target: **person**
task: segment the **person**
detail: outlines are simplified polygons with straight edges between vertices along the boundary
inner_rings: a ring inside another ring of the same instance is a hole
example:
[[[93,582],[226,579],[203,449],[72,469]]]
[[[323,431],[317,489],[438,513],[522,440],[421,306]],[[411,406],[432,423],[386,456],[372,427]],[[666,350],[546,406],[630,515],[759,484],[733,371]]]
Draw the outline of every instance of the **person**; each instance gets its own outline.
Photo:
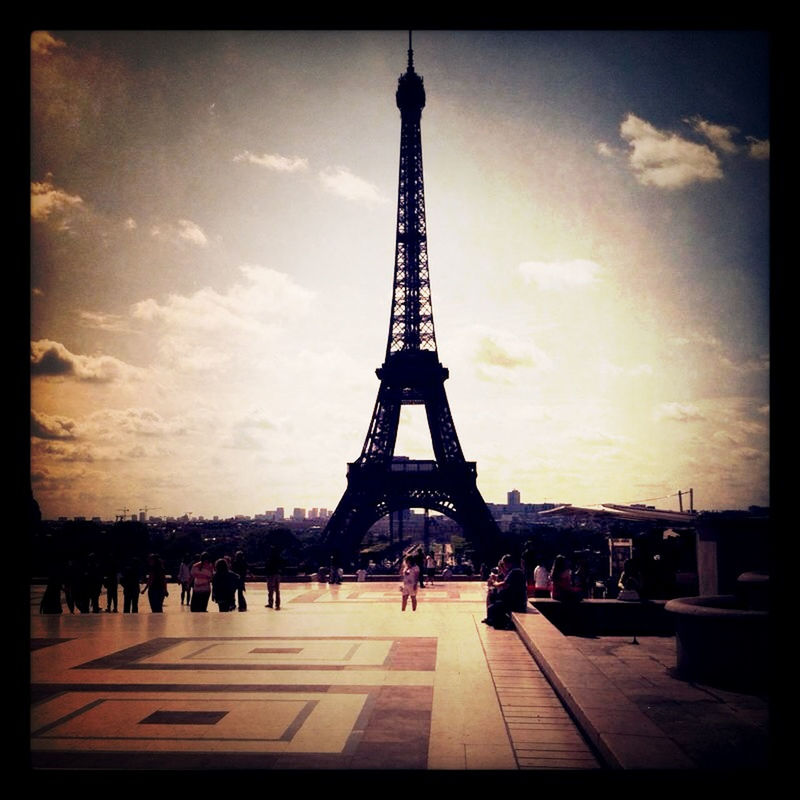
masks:
[[[141,590],[141,594],[147,593],[151,610],[154,614],[163,612],[163,604],[164,600],[168,595],[166,574],[161,560],[159,556],[155,554],[151,554],[148,558],[148,572],[145,585]]]
[[[280,610],[281,601],[280,590],[280,574],[283,566],[279,547],[272,545],[265,563],[265,567],[267,587],[267,602],[264,607],[273,608],[273,602],[275,610]]]
[[[61,580],[56,571],[53,571],[48,580],[45,591],[40,602],[40,614],[62,614],[63,611],[61,603]]]
[[[619,592],[616,599],[623,601],[639,601],[641,598],[641,591],[642,583],[640,573],[634,559],[627,559],[623,566],[623,571],[618,582]]]
[[[113,557],[109,557],[106,564],[104,583],[106,590],[107,599],[106,612],[118,613],[118,593],[119,575],[116,561]]]
[[[334,556],[331,556],[330,563],[329,584],[341,584],[341,574],[339,569],[336,563]]]
[[[216,561],[214,574],[211,580],[212,590],[212,600],[217,603],[220,612],[228,612],[233,611],[236,607],[236,593],[239,583],[239,575],[230,570],[227,562],[223,557]]]
[[[580,602],[581,598],[580,592],[575,589],[572,585],[572,573],[566,559],[563,555],[559,555],[555,558],[550,575],[551,589],[551,598],[566,603]]]
[[[71,614],[74,614],[75,607],[74,592],[74,586],[77,580],[77,567],[74,560],[68,559],[66,567],[63,582],[63,589],[66,604]]]
[[[245,596],[246,587],[245,583],[247,572],[247,563],[243,551],[240,550],[236,552],[231,566],[233,571],[239,577],[237,589],[237,603],[238,611],[243,612],[247,610],[247,604]]]
[[[533,598],[546,598],[551,596],[551,587],[549,571],[545,566],[540,563],[538,563],[533,572]]]
[[[181,586],[181,605],[189,605],[191,596],[191,568],[192,564],[190,555],[186,553],[179,567],[178,576],[178,581]]]
[[[88,557],[86,570],[87,582],[92,613],[100,613],[100,597],[103,587],[103,571],[95,553],[90,553]]]
[[[411,596],[412,610],[416,612],[417,604],[417,590],[419,583],[419,576],[420,572],[419,567],[415,562],[414,558],[408,555],[404,559],[402,572],[403,580],[401,585],[402,599],[402,603],[401,610],[405,612],[409,598]]]
[[[423,551],[420,548],[412,557],[412,563],[418,567],[418,588],[425,588],[424,579],[424,572],[425,560]]]
[[[425,564],[428,582],[432,585],[434,583],[435,571],[435,560],[434,556],[432,552],[429,552],[425,559]]]
[[[124,565],[120,581],[123,591],[123,613],[138,613],[138,604],[140,585],[140,572],[139,559],[134,557]]]
[[[74,604],[82,614],[91,613],[90,602],[91,604],[91,577],[88,565],[82,560],[76,567],[72,583]]]
[[[507,554],[502,557],[499,563],[500,571],[500,580],[490,577],[490,587],[493,591],[493,599],[487,610],[487,616],[483,622],[497,629],[514,629],[510,614],[514,612],[523,613],[527,610],[527,589],[524,571],[519,567],[514,565],[513,557]]]
[[[194,564],[191,569],[192,594],[191,598],[190,609],[193,612],[206,612],[211,593],[211,581],[214,571],[210,557],[207,552],[203,552],[200,557],[199,561]]]

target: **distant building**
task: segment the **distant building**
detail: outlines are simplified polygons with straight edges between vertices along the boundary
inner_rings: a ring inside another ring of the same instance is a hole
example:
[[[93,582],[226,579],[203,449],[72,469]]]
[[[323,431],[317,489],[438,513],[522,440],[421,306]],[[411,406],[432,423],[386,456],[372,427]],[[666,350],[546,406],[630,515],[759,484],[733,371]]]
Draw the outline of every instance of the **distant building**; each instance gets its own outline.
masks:
[[[274,516],[275,521],[280,521],[284,520],[285,516],[284,507],[277,507],[275,511]]]
[[[297,521],[301,521],[305,519],[306,515],[306,510],[303,508],[295,507],[293,511],[292,518]]]
[[[521,502],[521,496],[519,490],[514,489],[507,493],[507,504],[510,506],[519,506]]]

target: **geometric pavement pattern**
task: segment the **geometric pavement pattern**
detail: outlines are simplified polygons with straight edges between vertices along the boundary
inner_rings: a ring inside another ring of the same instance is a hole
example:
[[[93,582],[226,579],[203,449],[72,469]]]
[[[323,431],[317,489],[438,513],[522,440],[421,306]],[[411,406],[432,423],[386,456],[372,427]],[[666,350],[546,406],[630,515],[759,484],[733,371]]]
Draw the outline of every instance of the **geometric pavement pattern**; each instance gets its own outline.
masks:
[[[337,768],[370,769],[392,764],[396,768],[426,768],[432,694],[431,685],[369,686],[318,683],[310,684],[151,685],[126,682],[112,685],[73,684],[35,685],[31,722],[32,763],[34,767],[80,767],[83,763],[102,768],[193,768],[231,766],[259,769],[294,768]],[[72,667],[77,670],[192,670],[268,670],[329,671],[366,670],[432,672],[436,661],[436,639],[429,637],[208,637],[200,638],[157,638]]]
[[[390,605],[400,606],[398,585],[362,583],[333,586],[297,583],[282,585],[282,612],[263,609],[264,589],[252,584],[247,595],[251,614],[231,616],[225,632],[250,633],[272,619],[270,635],[215,635],[228,620],[214,612],[195,616],[171,594],[163,615],[152,615],[146,603],[139,608],[140,621],[131,615],[69,615],[48,619],[37,614],[41,587],[33,587],[30,608],[36,622],[29,647],[38,667],[31,681],[30,760],[34,769],[300,769],[427,769],[431,742],[437,662],[443,632],[412,613],[384,616]],[[517,635],[480,626],[474,608],[483,606],[486,590],[482,583],[429,584],[420,595],[425,606],[441,607],[439,619],[469,621],[458,636],[472,636],[490,674],[489,692],[494,693],[511,749],[511,763],[522,769],[598,768],[592,754]],[[285,634],[292,607],[322,636]],[[354,630],[348,619],[376,619],[368,632],[387,635],[324,635],[325,630]],[[467,760],[471,764],[480,739],[463,739],[468,749]],[[448,664],[457,658],[451,633],[446,633]],[[429,635],[410,635],[406,624],[418,621]],[[461,735],[469,737],[479,730],[468,723]],[[366,617],[355,611],[358,606],[372,606]],[[128,646],[120,646],[120,632],[126,631]],[[447,697],[470,697],[447,689]],[[439,715],[436,737],[443,733]],[[478,667],[470,655],[469,670]]]

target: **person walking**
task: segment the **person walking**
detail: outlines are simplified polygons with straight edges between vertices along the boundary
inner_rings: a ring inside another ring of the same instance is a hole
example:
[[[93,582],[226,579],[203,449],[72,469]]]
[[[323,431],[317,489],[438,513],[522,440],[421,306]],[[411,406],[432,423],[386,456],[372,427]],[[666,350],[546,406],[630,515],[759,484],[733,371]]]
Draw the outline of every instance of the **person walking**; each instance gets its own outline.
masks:
[[[148,559],[148,572],[145,585],[141,590],[141,594],[147,593],[151,611],[154,613],[162,613],[164,600],[168,595],[166,575],[162,562],[159,556],[155,554],[151,554]]]
[[[280,552],[280,548],[274,545],[270,549],[265,564],[267,590],[267,602],[265,606],[276,610],[280,610],[281,602],[280,589],[281,571],[283,566]]]
[[[426,557],[425,562],[426,571],[427,575],[427,579],[430,584],[434,584],[435,570],[435,560],[434,556],[431,551]]]
[[[208,552],[203,552],[200,557],[199,561],[194,564],[191,569],[192,594],[191,598],[190,609],[193,612],[206,612],[207,610],[212,588],[211,581],[214,574],[214,569]]]
[[[190,555],[186,553],[179,567],[178,576],[178,581],[181,586],[181,605],[189,605],[191,597],[191,570],[192,564]]]
[[[420,572],[419,568],[412,557],[408,556],[404,559],[402,574],[402,585],[401,583],[402,600],[401,611],[406,610],[409,597],[411,598],[412,610],[416,612],[417,604],[417,590],[419,583],[419,576]]]

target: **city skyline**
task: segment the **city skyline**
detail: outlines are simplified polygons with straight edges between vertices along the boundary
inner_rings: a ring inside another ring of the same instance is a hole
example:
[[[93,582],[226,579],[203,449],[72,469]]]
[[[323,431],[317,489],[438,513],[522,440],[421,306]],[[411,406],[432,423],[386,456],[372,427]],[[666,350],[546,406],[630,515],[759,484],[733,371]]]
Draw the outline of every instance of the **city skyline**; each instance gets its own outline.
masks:
[[[277,507],[335,507],[365,436],[386,340],[391,293],[400,119],[393,93],[406,61],[407,32],[71,32],[40,31],[31,38],[31,411],[31,471],[34,495],[46,517],[113,515],[132,501],[170,515],[234,516]],[[769,506],[769,37],[757,32],[420,31],[414,34],[415,65],[428,93],[422,127],[432,298],[441,361],[450,371],[447,393],[466,458],[477,462],[479,488],[489,502],[516,486],[528,502],[641,502],[694,487],[696,509]],[[406,407],[396,452],[423,459],[431,452],[426,422]]]

